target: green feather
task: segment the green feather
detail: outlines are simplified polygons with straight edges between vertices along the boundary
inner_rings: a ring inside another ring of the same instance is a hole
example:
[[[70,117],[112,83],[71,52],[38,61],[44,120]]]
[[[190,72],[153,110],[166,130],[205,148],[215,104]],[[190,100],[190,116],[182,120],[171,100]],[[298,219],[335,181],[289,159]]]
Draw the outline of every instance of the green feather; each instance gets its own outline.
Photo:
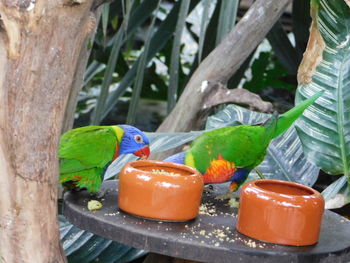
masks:
[[[185,164],[189,165],[194,167],[204,174],[210,165],[211,161],[221,158],[234,163],[236,167],[240,167],[245,168],[250,171],[262,162],[265,157],[267,148],[271,140],[279,135],[288,129],[298,117],[300,117],[304,110],[308,107],[318,98],[324,93],[320,92],[310,98],[279,117],[275,112],[270,119],[263,124],[259,125],[241,125],[222,128],[207,132],[198,137],[191,145],[190,149],[186,153]]]
[[[60,175],[60,180],[59,182],[64,184],[70,182],[75,182],[75,185],[80,188],[86,188],[88,192],[95,193],[100,189],[100,186],[102,182],[102,179],[100,175],[103,173],[104,169],[98,168],[91,168],[93,169],[89,169]]]
[[[102,181],[102,177],[105,169],[113,159],[118,141],[117,136],[113,128],[109,126],[87,126],[71,130],[62,135],[61,138],[59,147],[60,169],[60,183],[66,183],[73,180],[76,186],[83,188],[87,188],[88,191],[93,193],[98,191]]]
[[[277,112],[274,112],[271,118],[269,119],[263,124],[261,125],[264,127],[265,131],[264,139],[263,144],[266,145],[266,144],[268,145],[271,140],[274,136],[276,132],[279,116]]]
[[[237,167],[242,167],[251,168],[255,167],[257,162],[261,162],[266,154],[266,149],[271,139],[266,139],[266,129],[262,126],[239,125],[241,126],[238,126],[227,127],[211,131],[204,134],[199,137],[192,143],[190,148],[186,154],[192,154],[195,167],[202,173],[204,173],[210,165],[210,161],[218,159],[219,155],[224,159],[231,162],[234,162]]]
[[[277,137],[289,128],[294,122],[296,120],[301,116],[305,109],[315,102],[315,100],[319,98],[324,92],[325,91],[320,91],[306,100],[301,103],[279,117],[277,124],[277,128],[273,136],[273,139]]]

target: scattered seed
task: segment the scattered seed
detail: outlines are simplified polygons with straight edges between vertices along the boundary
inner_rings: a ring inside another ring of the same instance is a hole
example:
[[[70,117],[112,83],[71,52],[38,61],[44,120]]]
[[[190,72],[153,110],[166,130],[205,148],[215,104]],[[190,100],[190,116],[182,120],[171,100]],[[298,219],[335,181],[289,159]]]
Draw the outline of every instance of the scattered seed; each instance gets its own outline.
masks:
[[[153,172],[151,173],[163,175],[176,176],[181,176],[180,174],[172,172],[168,172],[168,171],[161,169],[163,170],[155,169],[150,170]]]

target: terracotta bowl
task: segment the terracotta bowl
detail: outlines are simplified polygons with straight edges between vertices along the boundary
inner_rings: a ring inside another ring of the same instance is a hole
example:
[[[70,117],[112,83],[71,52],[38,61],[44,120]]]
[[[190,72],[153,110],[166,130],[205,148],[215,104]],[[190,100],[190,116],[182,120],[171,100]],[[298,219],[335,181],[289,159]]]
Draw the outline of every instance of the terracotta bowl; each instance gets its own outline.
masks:
[[[318,242],[322,218],[324,210],[324,200],[321,194],[313,189],[297,183],[275,180],[256,180],[245,184],[241,190],[240,204],[236,228],[240,233],[259,240],[283,245],[302,246],[312,245]]]
[[[119,185],[118,204],[120,209],[131,214],[142,217],[159,220],[174,221],[186,221],[195,218],[198,214],[204,184],[202,176],[198,171],[188,166],[162,161],[149,161],[148,160],[131,162],[125,165],[121,171],[119,177]]]

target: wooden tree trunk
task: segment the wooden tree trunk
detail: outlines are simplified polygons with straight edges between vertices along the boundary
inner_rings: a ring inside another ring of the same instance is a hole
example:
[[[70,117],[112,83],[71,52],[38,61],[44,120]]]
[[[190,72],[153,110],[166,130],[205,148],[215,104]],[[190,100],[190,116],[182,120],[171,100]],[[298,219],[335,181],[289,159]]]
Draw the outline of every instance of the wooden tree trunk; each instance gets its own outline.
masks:
[[[86,47],[86,39],[95,31],[96,23],[94,4],[92,0],[0,0],[0,190],[0,262],[64,262],[65,258],[60,245],[57,221],[57,194],[58,172],[57,149],[67,102],[78,66],[81,62],[83,51]]]

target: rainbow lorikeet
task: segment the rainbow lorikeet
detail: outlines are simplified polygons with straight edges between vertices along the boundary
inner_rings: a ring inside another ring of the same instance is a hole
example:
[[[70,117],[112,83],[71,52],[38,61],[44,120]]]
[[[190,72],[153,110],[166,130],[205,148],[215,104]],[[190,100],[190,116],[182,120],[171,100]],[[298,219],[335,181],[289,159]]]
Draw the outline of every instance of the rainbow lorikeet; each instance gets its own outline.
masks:
[[[59,182],[69,189],[76,188],[86,188],[88,192],[95,193],[99,190],[103,180],[103,176],[109,164],[119,156],[123,154],[127,154],[131,153],[142,158],[148,158],[150,152],[148,139],[143,132],[136,128],[128,125],[119,125],[117,126],[88,126],[74,129],[67,132],[61,136],[59,148],[60,167],[60,173]]]
[[[243,184],[251,170],[259,165],[264,159],[269,144],[272,139],[277,137],[289,128],[296,119],[302,114],[304,110],[314,102],[324,92],[320,92],[280,116],[276,112],[271,118],[261,125],[243,125],[226,127],[206,132],[194,140],[191,144],[188,150],[179,153],[164,159],[166,161],[189,165],[202,173],[206,184],[230,182],[230,189],[232,192],[237,190],[241,184]]]

